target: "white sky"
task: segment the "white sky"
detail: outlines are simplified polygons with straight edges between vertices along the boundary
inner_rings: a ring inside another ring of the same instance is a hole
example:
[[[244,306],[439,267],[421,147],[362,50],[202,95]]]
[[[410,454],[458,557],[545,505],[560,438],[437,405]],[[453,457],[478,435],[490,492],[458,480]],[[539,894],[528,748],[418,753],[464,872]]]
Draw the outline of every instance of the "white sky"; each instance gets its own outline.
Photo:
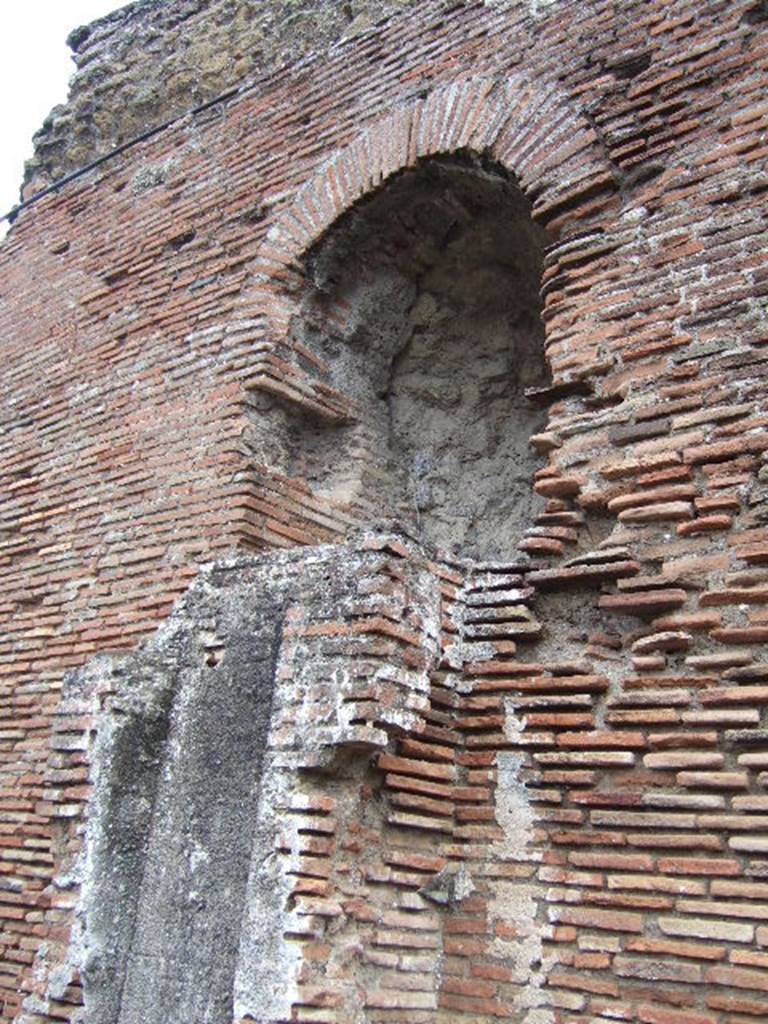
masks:
[[[70,31],[124,5],[127,0],[0,0],[0,37],[3,41],[3,54],[0,63],[0,141],[0,216],[10,210],[18,201],[24,161],[32,155],[32,137],[53,106],[66,100],[69,79],[76,69],[65,41]],[[0,221],[0,238],[4,235],[7,224]]]

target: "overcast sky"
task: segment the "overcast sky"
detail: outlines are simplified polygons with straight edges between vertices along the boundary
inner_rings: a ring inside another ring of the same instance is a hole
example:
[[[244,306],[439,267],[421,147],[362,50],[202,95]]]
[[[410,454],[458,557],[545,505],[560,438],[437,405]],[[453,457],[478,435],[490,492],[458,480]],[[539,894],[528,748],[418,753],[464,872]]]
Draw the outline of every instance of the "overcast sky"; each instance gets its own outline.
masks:
[[[0,216],[17,203],[25,159],[32,155],[32,137],[52,107],[66,100],[68,82],[75,69],[66,40],[70,31],[124,5],[125,0],[0,0],[0,36],[3,40],[3,56],[0,62],[0,94],[3,98],[0,114],[1,139],[0,150]],[[6,223],[0,224],[0,238],[5,233]]]

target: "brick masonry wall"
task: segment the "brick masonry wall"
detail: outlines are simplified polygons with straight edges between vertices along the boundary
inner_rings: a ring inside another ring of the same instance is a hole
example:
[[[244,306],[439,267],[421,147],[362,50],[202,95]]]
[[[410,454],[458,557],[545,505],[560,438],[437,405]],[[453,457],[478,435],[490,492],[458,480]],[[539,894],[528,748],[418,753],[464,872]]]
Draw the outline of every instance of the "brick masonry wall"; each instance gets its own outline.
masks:
[[[423,4],[296,66],[266,75],[229,100],[166,130],[23,212],[0,250],[4,401],[0,669],[4,675],[0,811],[3,1021],[81,1020],[79,978],[70,940],[77,890],[68,877],[81,846],[92,717],[59,705],[66,674],[100,652],[131,649],[152,633],[203,564],[236,547],[252,551],[341,540],[361,522],[360,509],[338,506],[254,457],[249,399],[264,392],[332,423],[355,413],[317,358],[293,344],[289,328],[304,282],[303,254],[351,204],[418,159],[468,149],[486,154],[517,176],[550,240],[543,273],[546,350],[552,371],[547,428],[531,440],[543,458],[534,486],[549,502],[521,546],[530,557],[488,567],[446,566],[436,574],[482,615],[446,616],[446,637],[482,645],[478,656],[434,669],[432,719],[386,749],[382,789],[409,794],[387,827],[439,835],[431,860],[405,866],[417,873],[506,860],[489,853],[511,819],[504,779],[522,779],[533,811],[524,847],[513,856],[542,948],[520,978],[513,970],[514,925],[482,889],[444,924],[424,917],[424,930],[443,936],[440,990],[419,1004],[398,961],[366,1012],[369,1020],[503,1019],[640,1021],[644,1024],[744,1024],[768,1013],[765,661],[768,537],[765,519],[765,126],[766,10],[754,2]],[[466,785],[448,824],[422,785],[422,824],[395,817],[418,811],[411,779]],[[315,994],[296,1004],[296,1020],[342,1020],[343,1012],[310,971]],[[414,923],[426,913],[408,880],[375,879],[412,895],[401,910]],[[509,1001],[505,986],[523,983],[542,995],[534,1008]]]

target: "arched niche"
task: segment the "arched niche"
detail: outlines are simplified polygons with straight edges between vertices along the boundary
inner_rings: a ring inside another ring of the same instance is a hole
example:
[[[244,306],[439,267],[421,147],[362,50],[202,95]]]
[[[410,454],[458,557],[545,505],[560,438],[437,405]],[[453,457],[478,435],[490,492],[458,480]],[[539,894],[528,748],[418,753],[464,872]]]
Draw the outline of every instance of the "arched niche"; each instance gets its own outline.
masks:
[[[547,381],[539,288],[546,234],[531,218],[529,202],[512,176],[496,165],[469,154],[432,158],[395,175],[339,219],[305,255],[305,288],[289,330],[294,341],[314,352],[328,365],[331,385],[352,398],[358,414],[351,424],[330,426],[286,413],[270,420],[270,458],[328,500],[356,507],[364,524],[377,530],[398,526],[439,550],[474,558],[507,557],[533,518],[532,478],[536,463],[527,441],[543,424],[543,413],[524,394]]]

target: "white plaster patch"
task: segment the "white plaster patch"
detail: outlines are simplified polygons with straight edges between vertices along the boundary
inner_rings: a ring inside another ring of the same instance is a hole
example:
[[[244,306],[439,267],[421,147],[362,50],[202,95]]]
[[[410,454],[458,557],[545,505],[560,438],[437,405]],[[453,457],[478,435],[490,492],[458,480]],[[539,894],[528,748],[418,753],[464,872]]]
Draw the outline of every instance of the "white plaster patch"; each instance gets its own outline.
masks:
[[[519,777],[521,762],[521,755],[505,750],[497,755],[496,815],[498,824],[502,827],[504,838],[494,844],[494,852],[501,859],[514,861],[530,859],[530,853],[526,849],[531,840],[533,825],[532,812],[523,783]],[[505,721],[505,735],[508,739],[520,731],[520,723],[512,714],[512,722]]]
[[[534,881],[500,879],[493,883],[489,914],[507,926],[512,938],[497,937],[492,946],[493,955],[511,966],[517,987],[515,1001],[518,1010],[525,1011],[522,1024],[553,1024],[554,1018],[550,1010],[540,1005],[546,999],[542,988],[545,978],[543,967],[542,924],[537,919],[539,887]],[[530,863],[540,858],[531,849],[533,835],[533,814],[525,787],[520,777],[522,758],[518,753],[503,750],[497,756],[496,818],[503,831],[503,839],[494,844],[493,858],[505,862]],[[525,722],[518,718],[509,700],[505,704],[505,736],[511,741],[520,736]]]
[[[531,16],[535,18],[541,15],[549,8],[554,6],[562,0],[484,0],[484,5],[491,8],[508,9],[515,7],[525,6]]]
[[[461,901],[468,897],[476,889],[471,876],[462,863],[454,877],[454,897],[456,901]]]
[[[505,698],[504,703],[505,717],[503,726],[505,738],[510,742],[516,742],[521,737],[526,725],[526,720],[517,716],[511,698]],[[500,754],[500,759],[505,754]]]
[[[202,865],[208,862],[210,858],[208,851],[204,849],[201,845],[193,841],[192,845],[188,852],[188,857],[191,874],[193,873]]]

